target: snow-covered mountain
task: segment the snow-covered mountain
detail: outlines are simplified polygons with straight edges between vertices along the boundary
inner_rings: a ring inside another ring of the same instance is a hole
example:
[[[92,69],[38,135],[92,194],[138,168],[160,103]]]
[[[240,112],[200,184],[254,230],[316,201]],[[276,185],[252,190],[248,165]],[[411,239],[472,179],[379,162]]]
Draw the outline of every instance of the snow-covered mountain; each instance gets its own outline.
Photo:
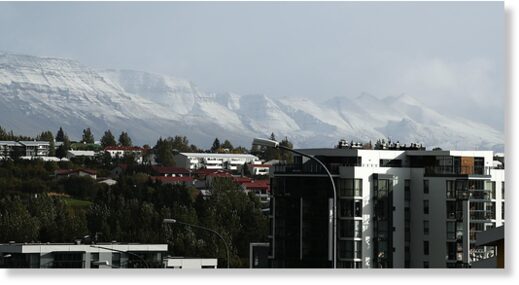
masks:
[[[21,134],[34,135],[44,130],[57,130],[61,125],[72,138],[79,138],[83,129],[90,126],[98,139],[107,128],[117,133],[123,130],[128,131],[136,143],[154,144],[158,136],[186,135],[193,144],[206,147],[217,137],[230,140],[237,145],[250,146],[253,137],[264,137],[273,132],[279,137],[287,137],[299,147],[331,147],[341,138],[366,141],[389,137],[404,143],[421,142],[430,147],[503,150],[504,134],[488,126],[461,118],[448,117],[429,108],[411,97],[405,95],[380,99],[366,93],[354,98],[347,96],[333,98],[321,103],[302,98],[270,98],[264,95],[242,95],[231,93],[205,93],[190,81],[141,71],[121,70],[95,70],[72,60],[0,53],[0,125]]]

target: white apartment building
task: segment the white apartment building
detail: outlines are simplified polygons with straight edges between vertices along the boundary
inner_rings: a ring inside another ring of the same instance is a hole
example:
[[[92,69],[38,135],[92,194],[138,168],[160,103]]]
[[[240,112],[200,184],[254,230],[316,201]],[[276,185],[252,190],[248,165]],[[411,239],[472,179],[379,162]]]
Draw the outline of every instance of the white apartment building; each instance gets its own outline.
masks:
[[[491,248],[475,247],[476,233],[504,224],[504,169],[494,169],[493,151],[454,151],[339,149],[301,149],[303,153],[313,155],[324,163],[332,174],[337,190],[337,268],[433,268],[470,267],[470,263],[497,253]],[[270,257],[273,267],[332,267],[332,220],[328,218],[333,204],[331,182],[321,167],[308,158],[295,155],[293,165],[276,165],[271,172],[271,248]]]
[[[143,164],[143,155],[144,149],[139,147],[131,146],[109,146],[104,149],[105,152],[109,154],[112,158],[122,158],[126,156],[133,156],[135,161],[139,164]]]
[[[0,268],[127,268],[160,267],[164,256],[168,249],[168,244],[143,244],[133,243],[129,244],[115,243],[81,244],[79,243],[10,243],[6,244],[0,244]]]
[[[25,157],[30,157],[28,158],[37,157],[48,157],[50,144],[48,141],[0,141],[0,158]]]
[[[177,167],[182,167],[190,170],[194,170],[202,168],[211,169],[219,169],[238,170],[238,167],[243,165],[247,163],[259,163],[259,157],[249,154],[237,154],[205,153],[180,153],[173,156]]]

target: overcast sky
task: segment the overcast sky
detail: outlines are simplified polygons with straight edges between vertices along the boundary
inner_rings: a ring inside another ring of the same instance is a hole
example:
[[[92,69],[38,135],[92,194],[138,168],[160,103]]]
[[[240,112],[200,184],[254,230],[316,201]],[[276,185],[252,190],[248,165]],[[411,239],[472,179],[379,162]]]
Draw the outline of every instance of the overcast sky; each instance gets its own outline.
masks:
[[[244,94],[261,93],[273,97],[293,96],[312,98],[318,101],[337,96],[355,97],[364,92],[380,97],[405,93],[441,111],[479,120],[502,130],[504,122],[503,108],[505,96],[505,22],[503,2],[465,2],[451,3],[441,2],[391,3],[377,2],[367,3],[178,3],[58,3],[0,3],[0,50],[34,55],[73,58],[91,67],[134,69],[171,75],[191,80],[203,90],[219,92],[229,91]]]

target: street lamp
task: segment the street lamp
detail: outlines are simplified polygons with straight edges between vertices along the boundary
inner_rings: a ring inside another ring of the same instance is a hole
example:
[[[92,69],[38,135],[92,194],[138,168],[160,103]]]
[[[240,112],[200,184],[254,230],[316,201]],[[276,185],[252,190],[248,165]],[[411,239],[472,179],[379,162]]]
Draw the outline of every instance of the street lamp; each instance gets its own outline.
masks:
[[[284,146],[278,142],[273,140],[261,138],[254,138],[252,144],[252,145],[283,149],[284,150],[306,157],[314,161],[323,167],[327,174],[331,182],[332,187],[333,191],[333,207],[331,215],[333,227],[333,240],[332,244],[333,250],[333,268],[336,268],[336,264],[337,256],[336,258],[337,248],[336,244],[337,236],[336,228],[337,206],[337,196],[335,184],[334,180],[330,172],[323,162],[318,159],[312,155],[306,154]]]
[[[128,251],[124,251],[111,248],[94,245],[90,245],[90,247],[96,248],[113,251],[116,252],[125,253],[136,257],[142,261],[146,267],[147,268],[149,268],[149,266],[145,259],[136,254],[132,253]]]
[[[182,222],[175,219],[165,219],[164,218],[163,223],[168,224],[179,224],[195,228],[206,230],[211,232],[217,235],[223,242],[226,248],[227,258],[227,266],[228,270],[230,268],[229,264],[230,260],[229,248],[224,238],[217,232],[209,228],[203,227],[204,226],[195,225],[187,223]]]

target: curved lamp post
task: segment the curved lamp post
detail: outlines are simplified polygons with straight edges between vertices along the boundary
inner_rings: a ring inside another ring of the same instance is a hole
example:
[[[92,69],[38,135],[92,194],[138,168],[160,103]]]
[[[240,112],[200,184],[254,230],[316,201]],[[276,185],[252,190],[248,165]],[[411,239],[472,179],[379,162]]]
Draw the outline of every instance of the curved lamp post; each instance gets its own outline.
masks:
[[[149,268],[149,266],[147,262],[141,257],[136,254],[132,253],[128,251],[125,251],[113,249],[111,248],[94,245],[90,245],[90,247],[102,249],[108,250],[116,252],[125,253],[136,257],[142,261],[146,267],[147,268]]]
[[[333,204],[331,216],[332,220],[333,228],[333,240],[332,244],[333,250],[333,268],[337,268],[336,264],[337,256],[337,248],[336,244],[337,238],[337,234],[336,230],[337,228],[336,224],[337,210],[337,195],[336,190],[335,183],[331,174],[327,167],[318,159],[312,155],[306,154],[281,145],[279,142],[273,140],[261,138],[254,138],[252,145],[262,146],[266,147],[277,148],[285,150],[308,158],[314,161],[323,167],[327,174],[331,182],[332,187],[333,191]]]
[[[230,268],[229,264],[230,260],[229,248],[224,238],[217,232],[209,228],[203,227],[204,226],[195,225],[179,221],[175,219],[165,219],[164,218],[163,223],[170,224],[179,224],[191,227],[209,231],[217,235],[223,242],[226,248],[227,260],[227,266],[228,270]]]

